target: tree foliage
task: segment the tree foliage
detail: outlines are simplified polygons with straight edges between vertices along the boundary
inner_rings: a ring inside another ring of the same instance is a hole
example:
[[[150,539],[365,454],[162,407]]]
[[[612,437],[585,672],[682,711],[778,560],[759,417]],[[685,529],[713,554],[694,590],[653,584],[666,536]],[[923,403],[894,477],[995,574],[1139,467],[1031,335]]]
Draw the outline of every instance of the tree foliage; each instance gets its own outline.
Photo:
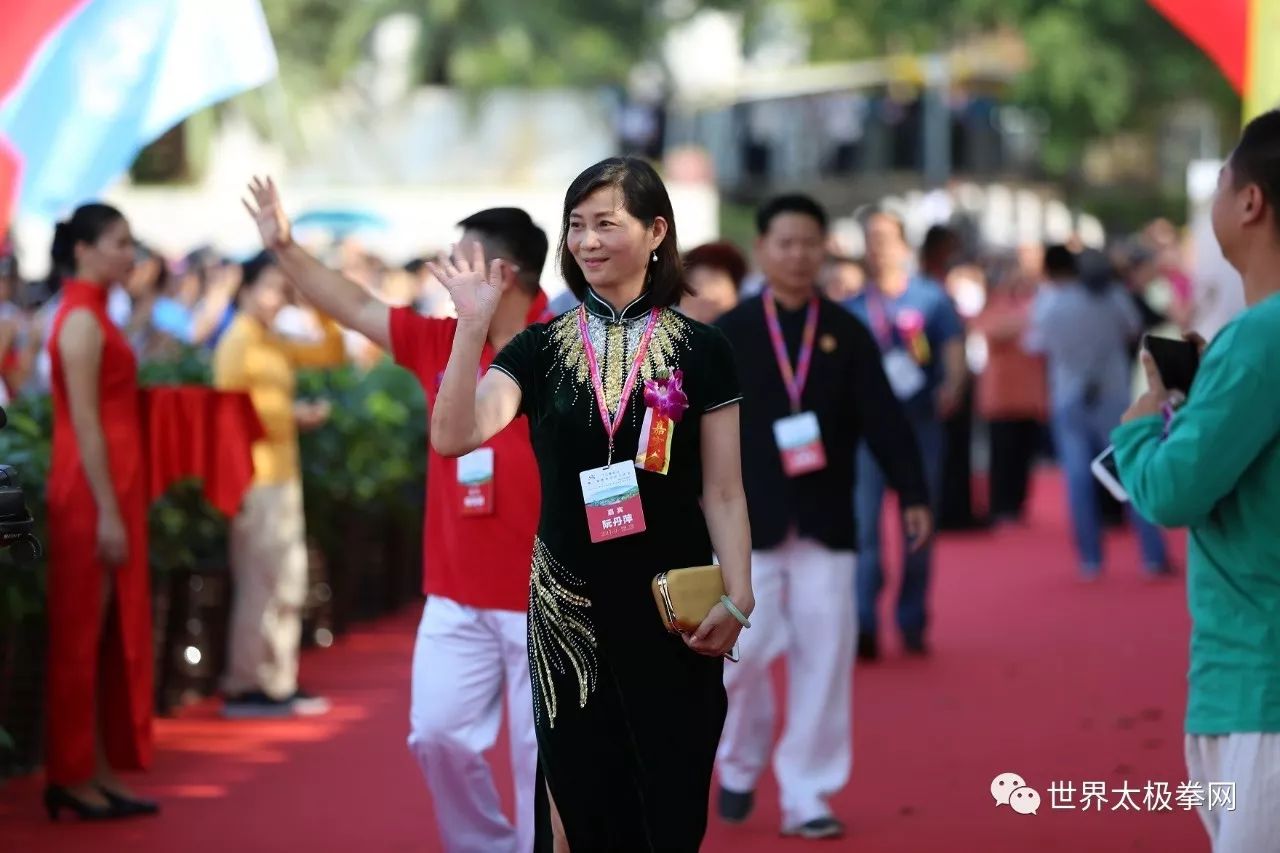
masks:
[[[650,0],[612,0],[586,5],[575,0],[379,0],[264,0],[263,4],[283,63],[301,84],[335,85],[356,65],[377,22],[397,12],[412,15],[422,25],[416,61],[417,82],[471,88],[504,85],[549,86],[615,84],[625,80],[632,67],[659,43],[666,26],[704,6],[736,6],[734,0],[688,3],[684,13],[672,15]]]
[[[770,35],[766,7],[789,6],[807,37],[813,61],[859,59],[899,52],[934,52],[1002,27],[1022,34],[1032,63],[1006,94],[1011,101],[1033,109],[1049,119],[1046,162],[1056,172],[1077,159],[1085,141],[1124,129],[1153,130],[1164,110],[1181,99],[1196,97],[1217,106],[1228,123],[1235,118],[1239,100],[1208,59],[1144,0],[719,0],[608,0],[586,5],[573,0],[263,0],[278,48],[286,87],[296,92],[329,88],[343,81],[359,61],[375,24],[392,13],[407,13],[419,19],[422,29],[415,66],[417,82],[474,89],[503,85],[604,85],[624,83],[637,62],[655,58],[666,29],[702,8],[715,7],[743,12],[748,44]]]
[[[795,8],[811,41],[810,56],[819,61],[864,58],[902,51],[922,53],[944,50],[967,39],[1004,27],[1022,35],[1032,65],[1007,92],[1009,100],[1042,113],[1050,122],[1045,151],[1046,164],[1054,171],[1062,171],[1077,158],[1086,141],[1123,130],[1155,130],[1159,119],[1172,104],[1194,97],[1215,106],[1226,123],[1237,119],[1240,101],[1212,62],[1144,0],[895,0],[795,0]],[[749,6],[756,13],[766,0],[759,0]]]

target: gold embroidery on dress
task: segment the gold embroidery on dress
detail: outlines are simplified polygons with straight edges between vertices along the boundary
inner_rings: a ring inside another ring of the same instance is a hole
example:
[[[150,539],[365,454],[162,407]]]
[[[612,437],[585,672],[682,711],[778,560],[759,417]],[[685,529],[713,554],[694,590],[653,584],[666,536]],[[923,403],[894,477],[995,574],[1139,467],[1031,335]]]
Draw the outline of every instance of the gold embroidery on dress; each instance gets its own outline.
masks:
[[[687,350],[689,346],[688,337],[689,327],[684,318],[674,311],[668,309],[663,311],[650,346],[642,372],[642,378],[648,380],[665,370],[680,369],[680,349]]]
[[[602,382],[605,393],[605,399],[608,411],[612,414],[617,412],[624,382],[624,369],[629,369],[631,358],[624,356],[626,350],[623,324],[614,323],[608,325],[605,339],[606,343],[602,365]]]
[[[577,681],[579,708],[585,707],[589,695],[596,687],[598,671],[597,639],[586,610],[591,607],[591,601],[579,592],[586,584],[572,575],[555,559],[543,541],[535,536],[531,576],[529,619],[529,639],[532,661],[532,675],[536,688],[535,710],[540,718],[545,714],[553,729],[558,709],[554,677],[573,670]]]
[[[567,375],[571,375],[576,384],[590,386],[590,380],[585,352],[581,342],[577,312],[573,311],[563,315],[552,323],[549,331],[556,358]]]
[[[610,322],[593,315],[588,315],[588,329],[600,360],[606,400],[610,412],[616,412],[625,375],[641,339],[648,318],[647,314],[625,322]],[[689,349],[689,326],[684,317],[673,310],[665,309],[661,313],[642,367],[636,392],[642,391],[642,381],[652,379],[662,371],[679,369],[683,353]],[[590,395],[591,380],[584,348],[581,342],[577,311],[573,311],[561,316],[550,325],[549,334],[555,357],[564,372],[561,380],[567,377],[576,385],[575,391],[584,390]]]

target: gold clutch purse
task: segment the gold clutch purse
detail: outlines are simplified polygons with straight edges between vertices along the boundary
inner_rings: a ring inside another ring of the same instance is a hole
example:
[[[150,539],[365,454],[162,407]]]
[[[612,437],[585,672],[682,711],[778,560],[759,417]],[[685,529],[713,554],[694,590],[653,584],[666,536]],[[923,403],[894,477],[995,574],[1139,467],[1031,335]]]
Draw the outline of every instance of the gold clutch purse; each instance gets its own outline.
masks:
[[[652,582],[652,589],[659,613],[665,628],[672,633],[690,632],[695,631],[725,593],[725,589],[720,567],[715,565],[670,570],[657,575]]]

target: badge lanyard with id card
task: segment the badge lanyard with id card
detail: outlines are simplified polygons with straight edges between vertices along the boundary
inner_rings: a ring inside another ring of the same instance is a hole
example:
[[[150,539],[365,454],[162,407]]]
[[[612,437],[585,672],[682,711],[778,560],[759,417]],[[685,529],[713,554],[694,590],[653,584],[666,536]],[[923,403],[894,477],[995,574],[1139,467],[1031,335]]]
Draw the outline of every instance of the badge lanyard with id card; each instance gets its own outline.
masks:
[[[883,369],[895,396],[900,400],[909,400],[922,390],[927,382],[927,376],[921,367],[903,347],[894,345],[892,331],[882,297],[874,291],[868,293],[866,306],[873,330],[883,350],[887,350],[882,356]]]
[[[777,362],[791,406],[792,414],[773,423],[775,441],[782,458],[784,473],[791,478],[825,469],[827,462],[818,419],[813,411],[802,411],[801,398],[811,365],[817,328],[819,301],[815,295],[808,306],[798,359],[794,368],[790,362],[772,294],[766,294],[762,301],[771,342]]]
[[[590,338],[585,307],[580,305],[578,315],[579,331],[592,383],[593,393],[608,439],[608,454],[605,466],[580,472],[580,479],[591,542],[598,543],[640,533],[646,529],[635,466],[629,459],[625,464],[613,465],[614,440],[622,423],[661,312],[660,308],[653,308],[624,384],[615,415],[610,417],[604,390],[599,360]]]
[[[494,511],[494,449],[490,447],[481,447],[457,459],[456,470],[461,516],[479,516],[492,515]]]

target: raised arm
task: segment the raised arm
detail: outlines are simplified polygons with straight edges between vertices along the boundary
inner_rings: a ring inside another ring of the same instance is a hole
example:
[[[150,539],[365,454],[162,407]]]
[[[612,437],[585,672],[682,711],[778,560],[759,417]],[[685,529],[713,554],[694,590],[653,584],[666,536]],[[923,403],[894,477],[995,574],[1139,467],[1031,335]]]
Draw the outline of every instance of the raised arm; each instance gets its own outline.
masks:
[[[300,246],[293,242],[290,224],[273,181],[255,177],[249,188],[254,202],[244,201],[244,205],[257,224],[264,247],[273,253],[279,266],[313,305],[342,325],[359,332],[385,350],[390,350],[389,307],[359,285],[327,267]]]
[[[77,309],[71,312],[63,322],[56,344],[58,348],[67,390],[70,417],[83,466],[97,509],[98,558],[110,565],[122,565],[127,559],[127,534],[112,483],[107,449],[99,408],[99,380],[103,342],[102,329],[89,310]]]
[[[480,360],[491,320],[500,300],[503,274],[501,260],[493,261],[486,279],[483,249],[478,243],[470,260],[459,257],[441,257],[438,264],[430,264],[431,270],[450,292],[458,314],[458,323],[450,355],[431,417],[430,438],[434,450],[446,457],[462,456],[478,447],[509,424],[518,414],[522,393],[517,382],[501,370],[491,370],[477,383]]]

